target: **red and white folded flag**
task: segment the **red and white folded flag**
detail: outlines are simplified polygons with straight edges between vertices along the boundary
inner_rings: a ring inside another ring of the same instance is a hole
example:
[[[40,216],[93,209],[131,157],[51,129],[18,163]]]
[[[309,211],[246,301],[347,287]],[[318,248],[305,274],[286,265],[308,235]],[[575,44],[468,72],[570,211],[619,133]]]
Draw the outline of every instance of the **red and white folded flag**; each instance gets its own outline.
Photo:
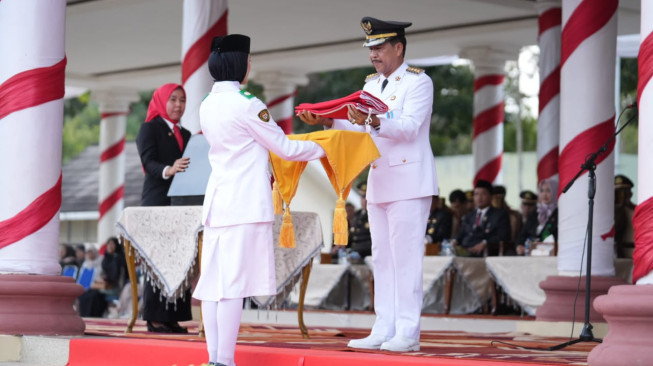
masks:
[[[366,114],[378,115],[388,112],[388,106],[382,101],[368,92],[360,90],[353,93],[345,97],[328,101],[317,103],[302,103],[295,107],[296,114],[307,111],[325,118],[348,119],[346,106],[351,106]]]

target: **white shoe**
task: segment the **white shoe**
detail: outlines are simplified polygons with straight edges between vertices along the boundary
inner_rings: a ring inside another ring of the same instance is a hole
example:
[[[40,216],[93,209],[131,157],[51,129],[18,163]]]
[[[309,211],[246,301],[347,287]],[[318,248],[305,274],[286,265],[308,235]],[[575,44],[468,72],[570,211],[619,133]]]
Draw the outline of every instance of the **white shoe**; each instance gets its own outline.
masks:
[[[347,346],[350,348],[365,349],[380,349],[381,345],[385,342],[391,338],[373,334],[368,335],[370,336],[360,339],[350,340]]]
[[[380,349],[381,350],[396,352],[401,352],[420,351],[420,344],[419,339],[414,339],[408,338],[401,336],[397,335],[391,339],[381,344]]]

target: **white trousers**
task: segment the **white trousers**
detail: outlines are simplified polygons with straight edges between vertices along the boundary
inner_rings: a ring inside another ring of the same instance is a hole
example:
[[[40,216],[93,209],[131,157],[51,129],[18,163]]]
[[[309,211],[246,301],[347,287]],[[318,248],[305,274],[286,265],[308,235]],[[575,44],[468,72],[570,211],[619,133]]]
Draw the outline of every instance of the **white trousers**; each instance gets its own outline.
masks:
[[[419,339],[423,288],[422,273],[424,250],[424,239],[431,201],[431,196],[413,199],[376,204],[367,203],[372,243],[372,259],[374,267],[374,284],[376,320],[371,333],[389,338],[398,335],[412,339]]]

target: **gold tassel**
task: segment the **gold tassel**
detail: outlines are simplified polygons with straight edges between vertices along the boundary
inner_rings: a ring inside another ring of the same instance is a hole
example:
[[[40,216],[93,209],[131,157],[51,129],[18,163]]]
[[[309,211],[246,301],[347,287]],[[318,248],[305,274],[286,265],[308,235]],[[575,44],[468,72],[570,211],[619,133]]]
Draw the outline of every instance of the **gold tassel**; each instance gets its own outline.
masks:
[[[334,243],[336,245],[347,245],[348,241],[348,224],[346,212],[345,207],[345,202],[341,194],[339,198],[336,203],[336,207],[334,213],[333,225]]]
[[[291,213],[290,212],[289,207],[287,207],[283,216],[283,221],[281,226],[279,242],[280,247],[285,248],[295,248],[296,246],[294,230]]]
[[[283,213],[283,199],[276,180],[273,184],[273,201],[274,213],[275,215],[279,215]]]

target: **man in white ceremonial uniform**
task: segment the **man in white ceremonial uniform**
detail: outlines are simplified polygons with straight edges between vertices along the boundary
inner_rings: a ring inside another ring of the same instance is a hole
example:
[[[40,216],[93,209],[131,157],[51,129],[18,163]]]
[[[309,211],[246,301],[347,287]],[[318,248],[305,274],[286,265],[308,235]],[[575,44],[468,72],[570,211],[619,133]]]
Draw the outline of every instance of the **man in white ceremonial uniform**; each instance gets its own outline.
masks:
[[[367,77],[363,90],[372,94],[388,105],[390,111],[386,115],[370,116],[350,107],[348,113],[349,120],[325,119],[306,111],[300,114],[300,119],[309,124],[321,124],[328,128],[370,132],[382,156],[371,164],[366,194],[372,243],[372,258],[374,267],[376,320],[370,335],[366,338],[350,341],[348,346],[353,348],[378,349],[401,352],[419,350],[420,319],[422,302],[422,266],[424,251],[424,234],[430,209],[431,197],[438,194],[436,169],[429,138],[429,133],[433,99],[433,81],[420,69],[409,67],[404,61],[406,42],[404,29],[412,23],[386,21],[365,17],[360,21],[367,38],[364,46],[369,47],[371,61],[378,72]]]
[[[202,300],[202,311],[210,365],[232,366],[242,310],[243,297],[276,295],[276,286],[272,226],[274,219],[270,174],[268,170],[269,150],[286,160],[305,161],[321,158],[325,155],[324,150],[314,141],[291,141],[271,117],[265,105],[253,95],[240,89],[240,84],[246,84],[250,68],[249,54],[250,38],[242,35],[223,36],[213,39],[208,65],[215,82],[211,92],[200,105],[200,122],[202,131],[210,146],[209,159],[212,170],[206,190],[202,216],[204,231],[200,278],[192,297]]]

